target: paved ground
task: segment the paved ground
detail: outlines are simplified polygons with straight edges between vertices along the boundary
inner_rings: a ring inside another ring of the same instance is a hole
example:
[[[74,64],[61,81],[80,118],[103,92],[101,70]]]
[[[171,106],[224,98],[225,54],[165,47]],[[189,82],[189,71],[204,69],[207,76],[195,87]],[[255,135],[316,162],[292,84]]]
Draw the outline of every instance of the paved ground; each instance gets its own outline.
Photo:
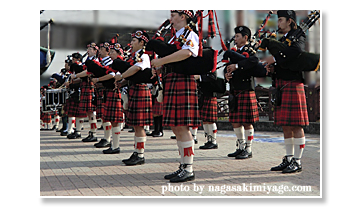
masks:
[[[127,128],[121,134],[120,146],[121,154],[106,155],[102,153],[102,149],[95,148],[92,143],[83,143],[80,139],[70,140],[53,131],[40,131],[40,196],[47,196],[310,196],[321,197],[320,154],[320,135],[310,134],[306,136],[307,141],[302,160],[303,166],[303,172],[289,175],[270,171],[271,167],[279,164],[285,152],[282,133],[276,132],[255,132],[255,140],[253,144],[253,158],[246,160],[237,160],[227,157],[228,153],[235,151],[235,134],[230,131],[218,131],[218,138],[219,150],[201,150],[197,148],[204,143],[203,130],[198,131],[199,144],[195,145],[194,170],[197,178],[192,182],[180,183],[171,183],[163,178],[164,175],[177,170],[179,163],[179,158],[175,140],[169,139],[173,132],[166,130],[164,137],[157,138],[148,137],[145,147],[146,164],[139,166],[126,166],[120,161],[129,157],[133,151],[133,133],[129,133]],[[89,128],[85,126],[81,136],[86,137]],[[102,136],[104,131],[98,131],[98,136]]]

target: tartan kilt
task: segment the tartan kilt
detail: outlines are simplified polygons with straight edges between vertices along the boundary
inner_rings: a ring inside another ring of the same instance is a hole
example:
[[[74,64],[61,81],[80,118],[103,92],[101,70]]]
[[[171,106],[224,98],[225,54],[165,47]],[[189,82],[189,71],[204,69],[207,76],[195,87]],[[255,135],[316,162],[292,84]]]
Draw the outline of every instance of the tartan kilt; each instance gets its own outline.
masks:
[[[202,108],[200,110],[200,117],[203,122],[217,122],[217,99],[216,97],[204,96],[204,100]]]
[[[153,119],[152,106],[151,93],[147,85],[145,84],[135,84],[137,85],[132,85],[129,89],[129,98],[128,111],[126,114],[127,119],[126,123],[131,126],[139,126],[152,125]]]
[[[79,106],[81,110],[81,111],[90,112],[95,111],[95,107],[92,103],[92,99],[94,92],[94,83],[90,81],[91,82],[86,81],[82,81],[80,84],[80,91],[81,89],[80,95],[80,99]]]
[[[259,121],[259,116],[255,91],[241,90],[234,90],[234,92],[237,102],[237,108],[234,112],[229,112],[229,121],[232,123],[251,123],[251,124],[256,122]]]
[[[102,118],[104,122],[121,123],[123,122],[123,114],[121,102],[121,92],[118,90],[114,91],[109,89],[104,89],[104,96],[106,101],[103,104],[103,109]]]
[[[51,117],[51,113],[50,112],[48,113],[41,112],[40,117],[40,118],[43,122],[44,123],[50,123],[52,118]]]
[[[67,99],[66,100],[66,106],[65,113],[70,117],[78,117],[83,118],[87,117],[87,115],[85,111],[81,110],[79,106],[80,102],[76,102],[71,98]]]
[[[163,96],[164,94],[163,105],[164,106],[163,113],[163,126],[182,126],[197,127],[201,126],[199,115],[198,99],[196,83],[193,75],[188,75],[173,73],[171,73],[166,75],[164,79],[164,89]]]
[[[276,82],[276,87],[282,87],[286,85],[282,90],[282,97],[280,106],[275,106],[274,117],[274,121],[275,125],[284,126],[305,126],[309,125],[308,114],[307,110],[306,97],[303,83],[299,81],[288,81],[277,79]]]
[[[103,101],[104,92],[103,94],[104,88],[97,88],[95,89],[96,101],[96,119],[104,118],[103,117],[103,108],[104,110]]]
[[[152,95],[152,107],[153,115],[159,115],[159,116],[163,115],[163,103],[159,103],[154,95],[153,97]]]

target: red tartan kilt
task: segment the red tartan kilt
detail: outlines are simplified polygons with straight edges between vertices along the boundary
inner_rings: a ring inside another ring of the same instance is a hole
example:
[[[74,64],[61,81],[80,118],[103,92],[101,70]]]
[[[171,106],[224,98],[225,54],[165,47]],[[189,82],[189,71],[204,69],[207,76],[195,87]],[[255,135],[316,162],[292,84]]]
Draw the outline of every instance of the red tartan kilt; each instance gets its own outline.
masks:
[[[216,97],[204,96],[204,100],[202,108],[200,110],[200,117],[203,122],[217,122],[217,99]]]
[[[246,91],[239,90],[235,90],[234,93],[236,97],[237,103],[237,108],[234,112],[229,112],[229,121],[232,123],[254,123],[258,121],[259,121],[259,116],[255,91],[251,91],[245,90]]]
[[[80,101],[79,106],[82,112],[83,111],[87,112],[91,111],[95,111],[95,106],[91,103],[92,99],[92,96],[94,92],[94,83],[92,82],[82,81],[80,84],[80,91],[81,89],[80,96]]]
[[[103,113],[104,109],[103,102],[103,94],[104,96],[103,92],[104,88],[98,88],[95,90],[96,98],[96,119],[104,118],[103,117]]]
[[[159,103],[156,98],[157,97],[152,96],[152,110],[154,115],[163,115],[163,103]]]
[[[276,87],[282,87],[286,85],[282,90],[282,95],[281,106],[275,106],[274,119],[275,125],[284,126],[305,126],[309,125],[308,114],[307,109],[305,92],[303,83],[299,81],[291,81],[293,82],[277,79],[276,82]]]
[[[181,126],[198,127],[201,125],[199,115],[198,100],[196,83],[193,75],[188,75],[173,73],[169,73],[164,79],[164,93],[163,106],[164,106],[163,113],[163,126]]]
[[[87,115],[86,112],[80,109],[79,106],[80,103],[78,102],[76,102],[72,99],[70,98],[66,100],[66,108],[65,113],[70,117],[79,117],[83,118],[88,116]]]
[[[51,117],[51,113],[49,112],[50,113],[45,113],[41,112],[40,117],[40,118],[43,122],[44,123],[50,123],[52,118]]]
[[[149,89],[147,85],[145,84],[135,84],[137,85],[132,85],[129,89],[129,98],[128,111],[126,114],[127,119],[126,123],[131,126],[139,126],[152,125],[153,119],[152,107],[151,94]]]
[[[115,91],[109,89],[105,89],[104,93],[106,100],[104,104],[103,102],[103,109],[102,118],[104,122],[122,123],[123,121],[123,115],[121,103],[121,93],[119,90]]]

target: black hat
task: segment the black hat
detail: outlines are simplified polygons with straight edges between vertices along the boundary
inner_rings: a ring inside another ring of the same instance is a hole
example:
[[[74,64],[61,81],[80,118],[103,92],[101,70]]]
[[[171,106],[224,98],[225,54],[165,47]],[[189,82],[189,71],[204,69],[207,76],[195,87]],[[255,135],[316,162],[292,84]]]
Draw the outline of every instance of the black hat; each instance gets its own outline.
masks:
[[[112,43],[114,44],[110,44],[110,49],[113,49],[119,53],[123,54],[123,50],[121,44],[119,43]]]
[[[144,41],[146,44],[149,40],[149,35],[144,31],[139,30],[134,33],[130,35],[132,36],[130,37],[135,38],[133,37],[140,39],[140,40],[144,40]]]
[[[194,13],[193,10],[171,10],[171,12],[176,12],[180,14],[180,15],[183,14],[187,15],[188,17],[193,18],[194,17]]]
[[[82,57],[82,55],[80,53],[76,52],[77,53],[73,53],[72,56],[73,58],[77,59],[81,59]]]
[[[235,33],[241,33],[242,35],[243,36],[248,35],[249,39],[251,36],[251,31],[248,27],[244,26],[239,26],[235,28],[234,29]]]
[[[89,44],[88,43],[87,48],[91,47],[95,49],[96,50],[98,50],[99,49],[95,42],[93,42]]]
[[[278,10],[277,13],[278,17],[284,17],[293,19],[296,23],[296,14],[294,10]]]

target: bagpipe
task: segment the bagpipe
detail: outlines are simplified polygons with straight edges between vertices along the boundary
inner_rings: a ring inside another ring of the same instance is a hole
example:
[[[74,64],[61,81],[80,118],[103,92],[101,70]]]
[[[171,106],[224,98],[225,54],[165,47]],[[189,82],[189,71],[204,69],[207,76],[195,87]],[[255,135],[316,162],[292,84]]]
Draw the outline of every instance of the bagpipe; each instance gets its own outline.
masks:
[[[142,49],[140,52],[136,53],[134,58],[129,57],[126,62],[120,59],[116,59],[112,61],[114,62],[109,66],[102,66],[99,62],[90,60],[85,61],[85,65],[87,69],[87,71],[93,74],[97,77],[100,77],[104,76],[110,72],[118,72],[123,73],[127,70],[133,65],[137,62],[141,61],[141,57],[145,50],[146,49]],[[135,84],[146,83],[154,83],[156,82],[156,78],[151,79],[152,75],[152,70],[151,68],[147,68],[143,70],[139,70],[138,72],[131,76],[126,78],[126,80],[128,80]],[[117,37],[119,36],[117,33],[116,37],[113,37],[111,42],[116,43],[117,41]],[[128,51],[128,53],[131,49],[131,47]]]
[[[276,56],[283,56],[279,53],[292,46],[292,44],[297,42],[302,35],[321,17],[319,11],[314,10],[306,18],[289,38],[286,38],[286,42],[281,42],[277,40],[275,35],[273,35],[268,38],[264,38],[261,42],[259,49],[265,52],[267,48],[271,54],[276,58]],[[320,66],[320,54],[311,53],[307,52],[300,52],[298,56],[290,62],[285,62],[279,66],[283,67],[281,68],[289,69],[293,71],[317,71]]]
[[[153,54],[154,52],[160,57],[164,57],[173,53],[181,49],[182,45],[188,41],[186,39],[192,30],[196,28],[196,23],[199,23],[199,53],[197,57],[190,56],[190,57],[184,60],[167,64],[165,65],[171,68],[173,72],[182,74],[191,75],[199,75],[204,74],[210,72],[216,72],[217,58],[218,51],[213,49],[209,47],[202,47],[202,28],[203,11],[199,9],[186,27],[182,35],[175,39],[174,44],[170,44],[166,43],[163,39],[159,38],[161,33],[163,29],[169,28],[171,23],[167,19],[162,25],[159,29],[160,33],[156,33],[152,40],[148,42],[145,49],[147,51],[144,53]]]

